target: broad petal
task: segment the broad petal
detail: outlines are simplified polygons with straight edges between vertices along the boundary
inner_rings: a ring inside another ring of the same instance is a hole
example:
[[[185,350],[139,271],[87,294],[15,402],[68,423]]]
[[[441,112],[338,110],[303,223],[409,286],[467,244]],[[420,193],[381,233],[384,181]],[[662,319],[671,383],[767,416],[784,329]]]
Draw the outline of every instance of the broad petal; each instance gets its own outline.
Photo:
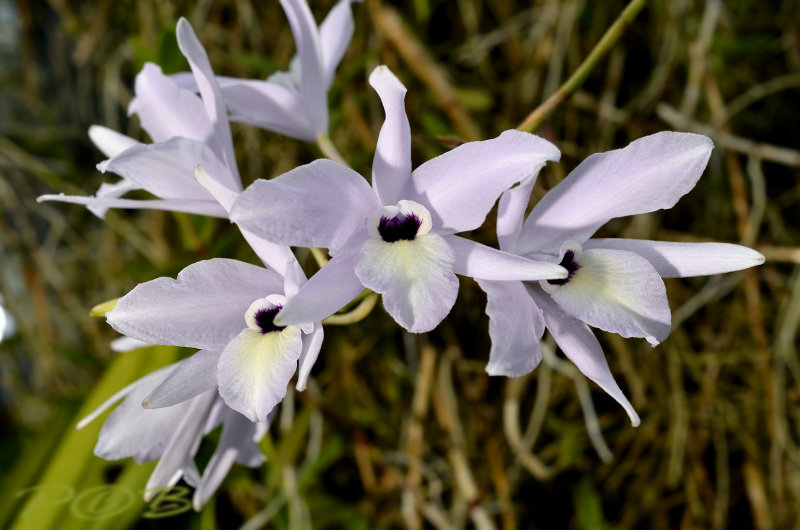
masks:
[[[187,402],[189,406],[180,422],[176,422],[171,425],[173,435],[170,440],[147,483],[145,489],[145,501],[149,502],[157,494],[160,489],[170,487],[176,484],[182,477],[191,485],[199,483],[199,474],[193,460],[204,432],[205,421],[213,404],[217,398],[216,392],[209,391]],[[170,410],[171,408],[145,411],[149,413],[155,413],[161,410]]]
[[[103,425],[94,452],[97,456],[109,460],[115,460],[132,457],[139,463],[156,459],[162,454],[174,432],[175,425],[182,420],[190,404],[185,403],[172,407],[156,410],[144,410],[141,405],[142,399],[171,371],[171,366],[152,373],[136,382],[131,392],[126,398],[111,414]]]
[[[557,161],[561,154],[553,144],[535,135],[514,130],[510,130],[491,140],[466,143],[423,164],[413,171],[403,196],[427,206],[434,219],[434,225],[453,232],[458,232],[475,229],[481,225],[497,199],[502,193],[516,183],[528,179],[549,161]]]
[[[538,171],[519,185],[504,192],[498,202],[497,225],[496,230],[500,249],[511,252],[515,252],[517,244],[522,227],[526,210],[530,200],[530,195],[538,175]]]
[[[193,496],[193,505],[196,511],[200,511],[202,507],[212,496],[227,475],[234,462],[238,461],[251,467],[256,467],[262,464],[266,459],[258,447],[256,437],[256,425],[237,412],[229,409],[225,418],[219,443],[210,461],[204,470],[197,488]]]
[[[300,328],[289,326],[278,332],[263,333],[252,329],[245,329],[229,343],[219,359],[218,370],[219,393],[228,406],[242,414],[252,421],[265,421],[269,413],[285,396],[288,384],[297,369],[297,362],[301,353],[302,345]]]
[[[531,281],[545,279],[559,279],[566,278],[568,274],[567,270],[557,264],[542,261],[538,261],[498,250],[455,235],[442,236],[454,253],[455,260],[452,268],[455,273],[477,279],[507,281]]]
[[[98,125],[91,125],[88,130],[88,134],[91,140],[98,149],[106,156],[110,158],[119,154],[128,148],[140,143],[137,140],[106,127]]]
[[[316,323],[312,332],[303,337],[303,349],[299,360],[298,375],[298,379],[296,387],[299,392],[305,390],[310,372],[318,357],[324,337],[323,327],[320,323]]]
[[[330,11],[319,27],[324,75],[324,86],[326,90],[330,88],[335,71],[345,52],[352,38],[354,30],[354,25],[351,5],[353,0],[340,0]]]
[[[512,281],[495,281],[479,280],[478,284],[487,295],[486,313],[489,318],[489,332],[491,339],[491,347],[486,372],[490,375],[499,375],[513,377],[522,376],[530,372],[538,365],[542,358],[539,342],[543,334],[545,325],[541,311],[532,300],[522,282]]]
[[[246,326],[244,314],[254,300],[268,295],[282,292],[282,278],[273,271],[231,259],[215,258],[193,264],[182,270],[175,279],[164,277],[141,284],[120,299],[114,309],[107,314],[108,323],[121,333],[152,344],[161,344],[221,350]]]
[[[583,248],[599,248],[623,250],[638,254],[650,262],[662,278],[701,276],[740,270],[763,264],[766,258],[760,253],[745,246],[725,243],[684,243],[629,239],[589,239]]]
[[[391,243],[373,238],[367,239],[362,245],[359,258],[356,264],[355,273],[364,286],[382,295],[385,309],[405,329],[416,334],[432,330],[447,316],[455,302],[459,285],[452,268],[455,257],[452,249],[442,237],[430,233],[411,240],[401,240]]]
[[[545,293],[536,286],[529,286],[529,290],[535,302],[542,310],[546,325],[557,343],[569,360],[573,362],[584,375],[597,384],[623,407],[629,416],[633,426],[639,426],[640,418],[614,379],[600,345],[593,333],[585,324],[566,312]]]
[[[382,102],[386,117],[380,132],[374,157],[372,171],[372,185],[382,204],[391,205],[398,202],[400,192],[406,184],[411,174],[410,128],[404,105],[406,89],[402,84],[386,66],[378,66],[369,77],[369,83],[377,92]]]
[[[280,0],[290,25],[295,41],[300,64],[301,78],[300,88],[306,112],[312,129],[317,137],[328,132],[327,86],[324,81],[324,66],[319,33],[316,23],[306,2],[299,0]]]
[[[354,273],[354,266],[357,255],[353,254],[336,255],[305,283],[300,288],[296,295],[288,299],[282,310],[276,316],[274,322],[278,325],[296,325],[317,322],[339,310],[363,290],[363,286]]]
[[[165,379],[144,398],[141,404],[144,408],[153,409],[168,407],[184,402],[217,386],[216,366],[221,353],[221,350],[200,350],[188,358],[178,363]]]
[[[585,160],[565,179],[550,191],[536,204],[523,227],[518,248],[523,253],[539,250],[555,250],[566,240],[586,241],[598,228],[613,218],[649,212],[673,207],[679,199],[693,188],[704,170],[713,148],[713,143],[707,137],[690,133],[662,132],[636,140],[622,149],[592,155]]]
[[[180,199],[152,200],[110,199],[105,198],[85,196],[72,196],[61,194],[48,194],[37,197],[37,202],[51,201],[85,205],[96,210],[101,208],[103,212],[109,208],[134,209],[149,209],[182,212],[222,218],[227,218],[228,214],[215,200],[184,200]]]
[[[137,115],[143,128],[155,143],[163,142],[177,136],[193,139],[219,149],[213,126],[209,119],[202,101],[194,92],[181,88],[171,79],[163,74],[160,66],[150,63],[146,63],[135,79],[134,88],[136,96],[131,102],[128,108],[128,113]]]
[[[189,63],[197,83],[209,119],[214,129],[214,135],[221,151],[217,153],[229,171],[217,177],[226,179],[222,182],[230,188],[239,191],[243,188],[238,172],[224,98],[220,87],[215,77],[206,53],[189,22],[185,18],[181,17],[178,22],[176,31],[179,48]]]
[[[194,176],[195,167],[200,164],[207,171],[216,176],[226,172],[211,149],[203,143],[183,137],[175,137],[167,141],[155,144],[142,144],[132,147],[115,157],[99,164],[98,169],[103,172],[111,171],[127,179],[139,187],[160,198],[202,201],[216,201],[210,193],[198,183]]]
[[[591,326],[619,334],[624,337],[644,337],[654,346],[665,339],[670,333],[671,316],[663,281],[648,261],[634,253],[621,250],[589,249],[584,251],[577,261],[580,267],[566,284],[558,286],[548,284],[548,290],[552,290],[551,297],[563,308],[575,317]]]
[[[313,142],[317,136],[309,121],[303,102],[298,93],[293,92],[275,83],[259,80],[242,80],[237,83],[222,87],[229,108],[231,120],[252,125],[277,132],[290,137],[305,141]]]
[[[266,239],[291,246],[320,247],[328,248],[334,251],[342,247],[355,232],[362,231],[366,235],[365,224],[368,217],[378,206],[377,199],[366,181],[353,170],[329,160],[319,160],[297,168],[269,181],[259,179],[247,188],[236,201],[231,212],[231,220],[250,232]]]

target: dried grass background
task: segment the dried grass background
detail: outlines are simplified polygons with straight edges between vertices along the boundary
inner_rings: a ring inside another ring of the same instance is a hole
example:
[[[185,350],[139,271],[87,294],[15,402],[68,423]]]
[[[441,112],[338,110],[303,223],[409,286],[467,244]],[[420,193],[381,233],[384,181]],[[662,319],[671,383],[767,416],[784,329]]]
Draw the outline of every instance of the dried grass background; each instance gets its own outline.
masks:
[[[768,259],[760,268],[714,277],[666,280],[675,330],[659,347],[597,331],[614,374],[643,419],[640,428],[631,428],[623,410],[549,346],[545,362],[521,379],[490,378],[483,372],[489,349],[485,297],[472,280],[462,279],[457,307],[438,329],[423,337],[404,334],[379,307],[360,324],[330,328],[308,392],[289,395],[264,447],[271,459],[258,470],[236,467],[202,514],[186,513],[158,520],[129,516],[123,523],[136,528],[234,528],[255,517],[249,527],[290,528],[800,528],[800,363],[797,350],[800,313],[800,1],[651,0],[581,89],[552,114],[537,132],[562,149],[562,163],[545,168],[533,194],[535,201],[590,153],[624,146],[633,139],[662,130],[686,130],[710,135],[717,146],[701,182],[670,211],[617,220],[603,228],[603,234],[666,240],[738,242],[759,249]],[[0,293],[19,330],[0,344],[0,467],[3,471],[0,525],[25,528],[23,489],[41,483],[50,459],[73,428],[76,411],[114,357],[107,344],[116,334],[101,320],[88,317],[91,305],[122,295],[140,282],[175,273],[194,261],[222,255],[256,262],[234,227],[223,221],[155,211],[111,211],[104,223],[79,206],[34,201],[43,192],[92,193],[104,178],[93,168],[103,157],[89,142],[86,129],[95,122],[145,140],[136,120],[125,115],[134,77],[145,61],[156,61],[169,73],[187,69],[174,41],[174,26],[181,14],[192,22],[218,74],[257,78],[286,67],[295,46],[278,3],[249,1],[0,1]],[[621,1],[411,0],[391,3],[370,0],[354,6],[357,31],[330,90],[331,137],[352,166],[367,176],[383,112],[366,79],[373,66],[386,63],[406,85],[415,166],[464,139],[490,138],[518,124],[574,71],[625,6]],[[320,156],[315,147],[246,126],[232,126],[244,181],[272,177]],[[113,484],[124,464],[98,463],[97,478]],[[473,237],[495,246],[493,216]],[[67,508],[52,528],[82,527]],[[333,2],[310,1],[318,21]],[[119,529],[122,519],[91,522]],[[70,451],[91,456],[91,442]],[[314,261],[299,253],[311,273]],[[200,447],[208,459],[213,442]]]

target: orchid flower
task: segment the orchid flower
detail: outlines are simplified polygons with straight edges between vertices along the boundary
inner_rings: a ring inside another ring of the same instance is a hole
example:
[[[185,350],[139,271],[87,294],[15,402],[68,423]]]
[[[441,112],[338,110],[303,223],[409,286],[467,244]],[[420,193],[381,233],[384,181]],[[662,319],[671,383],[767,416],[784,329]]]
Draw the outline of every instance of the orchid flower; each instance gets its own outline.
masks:
[[[668,337],[672,320],[662,278],[707,275],[749,268],[765,262],[762,254],[741,245],[718,243],[682,243],[627,239],[590,239],[594,232],[610,219],[670,208],[695,186],[709,159],[714,144],[705,136],[687,133],[663,132],[639,139],[622,149],[592,155],[542,198],[522,224],[534,178],[504,193],[500,201],[497,226],[500,248],[519,255],[558,263],[569,271],[568,278],[535,282],[503,282],[478,280],[486,295],[492,345],[487,371],[491,375],[522,376],[536,367],[542,357],[538,342],[547,327],[566,356],[585,374],[625,408],[634,426],[639,424],[639,417],[613,378],[598,341],[588,326],[630,337],[642,337],[654,346]]]
[[[263,421],[284,396],[289,382],[299,367],[297,389],[304,390],[312,366],[318,355],[323,336],[320,323],[283,326],[274,324],[274,317],[306,278],[297,274],[289,274],[285,277],[271,270],[230,259],[215,258],[190,265],[178,274],[177,279],[159,278],[139,285],[118,301],[114,309],[106,314],[109,324],[120,333],[147,343],[199,348],[197,353],[178,364],[176,368],[144,402],[147,408],[169,407],[188,400],[204,392],[217,389],[227,405],[252,421]]]
[[[235,159],[231,134],[223,99],[206,54],[187,20],[181,17],[176,30],[179,47],[190,64],[202,97],[180,87],[161,72],[157,65],[147,63],[135,79],[135,98],[129,106],[129,113],[138,115],[142,126],[155,143],[145,144],[104,127],[94,126],[89,131],[91,140],[110,158],[97,166],[101,172],[113,172],[123,177],[122,181],[112,185],[103,184],[95,197],[45,195],[38,199],[84,204],[94,208],[102,216],[106,208],[143,208],[179,211],[225,218],[227,214],[210,193],[193,178],[194,168],[201,165],[218,178],[223,185],[235,193],[241,191],[242,186]],[[156,196],[159,200],[134,200],[119,198],[126,193],[138,189],[144,190]]]
[[[143,126],[155,143],[145,144],[100,125],[89,129],[90,138],[109,159],[97,165],[100,171],[117,173],[124,178],[116,184],[102,184],[95,197],[44,195],[38,201],[51,200],[86,205],[101,218],[108,208],[153,209],[177,211],[225,218],[237,194],[243,190],[235,158],[230,128],[221,92],[206,54],[189,22],[181,17],[176,30],[179,47],[189,63],[202,97],[177,85],[155,65],[147,63],[135,79],[135,97],[128,110],[138,115]],[[294,261],[288,248],[269,242],[243,231],[243,235],[264,263],[282,274],[286,274],[287,263]],[[132,190],[144,190],[160,198],[156,200],[132,200],[119,197]]]
[[[522,258],[458,237],[455,233],[479,228],[502,191],[536,173],[547,161],[559,159],[559,151],[549,142],[528,133],[508,131],[489,141],[467,143],[411,171],[410,129],[404,106],[405,88],[386,66],[380,66],[370,75],[370,83],[380,97],[387,116],[380,133],[372,170],[372,188],[356,171],[330,160],[318,160],[270,180],[258,180],[242,193],[231,208],[231,220],[263,238],[288,245],[328,248],[333,258],[290,298],[274,321],[281,326],[316,321],[337,311],[365,287],[383,295],[384,307],[399,324],[411,332],[426,332],[436,327],[449,312],[456,299],[459,284],[455,274],[500,281],[566,278],[566,271],[558,265]]]
[[[336,69],[348,46],[353,34],[354,27],[351,3],[357,0],[339,0],[318,28],[306,0],[281,0],[281,4],[289,22],[297,49],[295,57],[291,60],[288,72],[277,72],[265,80],[247,80],[221,76],[217,78],[224,94],[231,120],[253,125],[298,139],[313,142],[328,134],[329,122],[327,95]],[[198,86],[197,79],[185,74],[177,74],[173,77],[181,86],[196,91]]]
[[[186,400],[168,407],[152,409],[142,408],[142,401],[163,385],[162,380],[173,378],[181,371],[186,375],[187,370],[196,377],[207,378],[207,372],[195,372],[179,363],[156,371],[138,380],[115,394],[78,424],[78,428],[83,427],[121,399],[126,398],[111,414],[103,425],[94,451],[97,456],[109,460],[115,460],[132,457],[138,463],[160,459],[145,488],[145,501],[151,500],[160,490],[174,486],[181,478],[194,487],[193,506],[198,512],[221,484],[234,462],[250,467],[258,467],[266,460],[257,445],[269,428],[274,412],[263,422],[254,423],[226,405],[212,388]],[[201,439],[221,424],[222,433],[217,447],[201,476],[194,461]]]

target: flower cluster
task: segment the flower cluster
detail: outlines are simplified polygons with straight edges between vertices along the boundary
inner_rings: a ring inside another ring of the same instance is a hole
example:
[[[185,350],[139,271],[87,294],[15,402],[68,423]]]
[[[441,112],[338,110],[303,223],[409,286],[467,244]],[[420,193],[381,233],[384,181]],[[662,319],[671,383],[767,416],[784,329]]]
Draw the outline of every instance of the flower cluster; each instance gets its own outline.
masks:
[[[764,262],[761,254],[739,245],[591,238],[609,219],[671,207],[697,183],[714,147],[706,136],[668,131],[643,138],[624,148],[590,157],[525,214],[538,172],[561,156],[554,144],[532,134],[509,130],[490,140],[467,143],[412,169],[409,121],[404,108],[406,88],[385,65],[377,67],[368,78],[386,112],[372,165],[371,183],[340,160],[321,159],[243,189],[235,158],[229,121],[243,122],[304,141],[328,142],[327,91],[354,30],[350,0],[339,0],[319,28],[303,0],[281,0],[298,48],[289,70],[260,81],[216,76],[201,44],[187,20],[177,22],[177,39],[192,71],[167,77],[156,64],[146,64],[136,78],[130,114],[136,114],[152,141],[149,145],[99,126],[90,128],[90,138],[108,158],[97,167],[122,179],[103,186],[92,197],[49,195],[40,199],[84,204],[102,219],[108,208],[155,208],[231,219],[265,267],[220,257],[187,266],[176,278],[160,278],[141,284],[124,296],[106,316],[109,324],[135,344],[173,345],[199,349],[193,356],[142,378],[113,396],[87,420],[124,398],[104,424],[95,452],[106,459],[159,460],[147,489],[174,485],[180,478],[196,488],[194,503],[199,510],[219,485],[234,462],[257,467],[265,459],[257,447],[296,373],[298,390],[304,389],[323,342],[322,322],[367,289],[381,296],[385,310],[402,328],[415,333],[431,331],[446,317],[457,300],[458,274],[474,278],[487,295],[492,345],[486,370],[493,375],[520,376],[533,370],[542,358],[538,343],[547,327],[568,359],[623,406],[636,426],[639,418],[614,380],[590,326],[659,344],[670,332],[670,313],[662,277],[705,275],[751,267]],[[305,276],[289,246],[326,248],[331,259],[310,278]],[[458,235],[481,227],[498,199],[498,250]],[[200,474],[193,460],[202,436],[221,424],[223,431],[214,456]],[[134,189],[149,192],[155,200],[132,200],[123,196]]]

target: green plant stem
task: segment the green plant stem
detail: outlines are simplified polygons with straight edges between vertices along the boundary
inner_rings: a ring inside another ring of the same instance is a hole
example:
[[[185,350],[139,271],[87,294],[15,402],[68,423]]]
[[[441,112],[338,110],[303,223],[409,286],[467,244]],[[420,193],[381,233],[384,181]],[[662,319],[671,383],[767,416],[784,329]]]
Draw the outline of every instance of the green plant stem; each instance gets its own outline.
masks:
[[[370,293],[352,310],[346,313],[337,315],[333,315],[321,321],[325,325],[346,325],[358,322],[362,320],[370,313],[377,303],[378,297],[378,293]]]
[[[546,117],[562,102],[572,95],[584,82],[597,64],[611,49],[630,24],[646,4],[646,0],[632,0],[606,32],[588,56],[568,80],[552,95],[548,99],[535,109],[517,126],[518,130],[530,132],[536,131]]]
[[[314,247],[310,247],[310,251],[319,268],[321,268],[326,265],[329,260],[328,259],[325,251],[319,248]]]
[[[326,157],[332,160],[349,167],[349,165],[341,155],[327,134],[323,134],[316,138],[316,143],[319,148]]]

